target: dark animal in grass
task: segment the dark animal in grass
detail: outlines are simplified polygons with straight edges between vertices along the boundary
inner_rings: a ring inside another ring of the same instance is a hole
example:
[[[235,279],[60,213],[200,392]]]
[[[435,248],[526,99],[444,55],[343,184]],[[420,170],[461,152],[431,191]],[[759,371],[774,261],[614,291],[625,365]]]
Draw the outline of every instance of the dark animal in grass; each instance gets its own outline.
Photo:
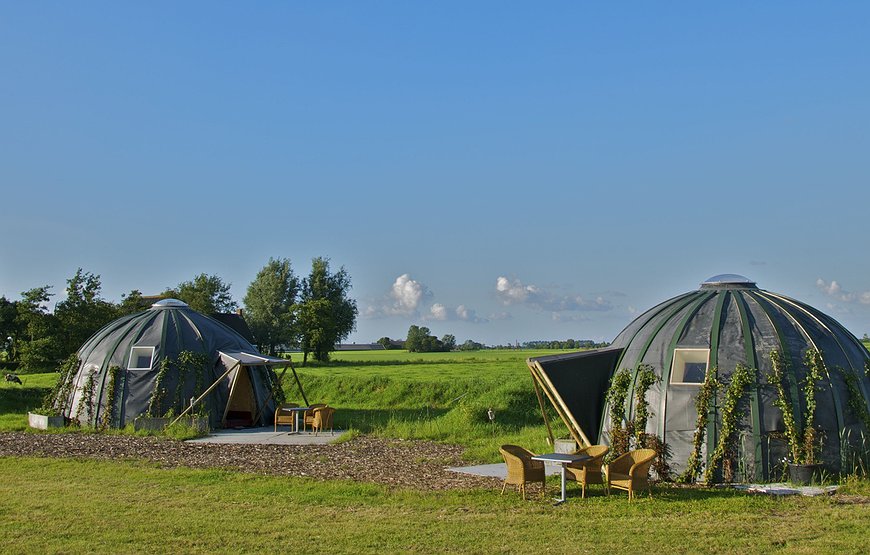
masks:
[[[17,375],[8,373],[4,375],[7,382],[12,382],[20,384],[22,384],[21,380],[20,379]]]

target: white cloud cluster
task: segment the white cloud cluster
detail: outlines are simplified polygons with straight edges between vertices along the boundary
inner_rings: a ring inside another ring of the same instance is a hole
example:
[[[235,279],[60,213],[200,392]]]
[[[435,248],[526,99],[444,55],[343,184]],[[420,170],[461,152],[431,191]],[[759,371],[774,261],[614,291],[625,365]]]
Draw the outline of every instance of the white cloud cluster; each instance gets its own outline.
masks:
[[[482,323],[487,321],[487,319],[479,317],[474,309],[470,309],[464,305],[460,305],[455,308],[451,308],[440,303],[435,303],[430,307],[430,311],[428,315],[428,319],[439,321],[463,321],[477,323]]]
[[[417,310],[422,300],[431,295],[427,287],[423,284],[413,279],[406,273],[397,277],[392,286],[391,291],[391,296],[394,300],[393,310],[395,314],[412,314]]]
[[[424,301],[432,296],[428,288],[422,283],[411,278],[409,274],[405,273],[397,277],[391,286],[388,295],[384,298],[368,306],[363,313],[364,318],[379,318],[393,316],[409,316],[418,315],[420,308]]]
[[[390,317],[405,317],[420,318],[423,312],[422,318],[426,320],[449,321],[465,321],[475,323],[487,322],[486,318],[480,318],[474,310],[464,305],[452,308],[441,303],[434,303],[426,309],[426,305],[435,297],[426,285],[412,278],[409,274],[405,273],[397,277],[390,287],[389,292],[381,299],[372,303],[363,310],[362,316],[367,319],[372,319]]]
[[[612,303],[599,295],[593,299],[588,299],[578,295],[564,295],[545,290],[533,284],[524,284],[518,279],[510,279],[500,275],[496,282],[496,295],[504,305],[510,305],[523,304],[535,309],[555,312],[576,311],[607,311],[613,308]]]
[[[828,282],[819,277],[816,282],[816,286],[827,295],[833,297],[842,302],[851,303],[857,302],[863,304],[870,304],[870,291],[857,293],[844,290],[839,283],[835,280]]]

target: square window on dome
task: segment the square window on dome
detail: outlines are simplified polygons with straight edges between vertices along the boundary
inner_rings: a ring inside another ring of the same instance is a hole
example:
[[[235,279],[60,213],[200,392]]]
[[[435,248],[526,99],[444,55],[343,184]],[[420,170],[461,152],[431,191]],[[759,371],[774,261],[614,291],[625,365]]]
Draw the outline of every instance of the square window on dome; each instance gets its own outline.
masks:
[[[151,346],[147,347],[137,347],[132,348],[128,365],[128,369],[133,370],[146,370],[151,369],[155,350],[155,347]]]
[[[679,384],[700,385],[704,383],[708,369],[709,355],[709,349],[675,349],[674,352],[670,383],[675,384]]]

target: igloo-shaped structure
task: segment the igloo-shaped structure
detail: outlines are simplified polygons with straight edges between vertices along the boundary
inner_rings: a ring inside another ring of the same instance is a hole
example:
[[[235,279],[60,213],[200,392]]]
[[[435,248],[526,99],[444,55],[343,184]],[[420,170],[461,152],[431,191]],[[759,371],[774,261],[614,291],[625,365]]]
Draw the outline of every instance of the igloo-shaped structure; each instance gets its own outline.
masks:
[[[810,349],[820,352],[824,363],[822,380],[817,386],[815,424],[822,438],[821,460],[829,469],[838,470],[845,445],[865,450],[870,435],[855,408],[856,403],[870,409],[870,381],[866,370],[870,354],[859,340],[834,319],[805,303],[758,288],[754,282],[744,277],[726,273],[703,282],[698,290],[674,297],[644,312],[626,327],[606,349],[528,359],[536,387],[547,397],[576,440],[582,444],[608,443],[608,408],[605,396],[613,374],[622,368],[632,372],[632,385],[626,403],[626,418],[634,418],[634,392],[638,367],[642,364],[651,366],[659,380],[646,391],[651,416],[645,432],[659,436],[671,448],[671,468],[682,472],[692,450],[697,418],[695,401],[707,372],[715,372],[720,382],[727,384],[738,364],[751,368],[756,386],[750,387],[740,418],[740,460],[745,479],[774,478],[773,471],[787,454],[782,411],[773,404],[778,394],[767,378],[771,371],[771,352],[780,352],[791,388],[792,414],[801,423],[806,406],[798,388],[806,377],[805,355]],[[721,423],[721,407],[713,403],[702,461],[713,451]]]
[[[271,424],[276,405],[274,395],[280,389],[273,366],[288,366],[288,361],[261,355],[254,346],[227,325],[192,309],[185,302],[164,298],[145,311],[117,319],[96,332],[77,352],[78,365],[71,370],[62,383],[55,402],[66,418],[95,426],[123,427],[139,416],[160,417],[179,414],[190,406],[191,402],[202,397],[191,412],[208,417],[210,427],[257,426]]]

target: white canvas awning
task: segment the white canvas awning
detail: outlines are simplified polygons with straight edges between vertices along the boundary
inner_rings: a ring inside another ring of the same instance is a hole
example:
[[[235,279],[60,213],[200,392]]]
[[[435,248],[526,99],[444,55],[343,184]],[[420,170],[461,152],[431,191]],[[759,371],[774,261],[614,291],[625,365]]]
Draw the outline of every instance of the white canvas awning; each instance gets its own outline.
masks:
[[[286,366],[291,364],[289,360],[261,355],[257,354],[257,355],[239,351],[219,351],[221,355],[230,358],[237,362],[242,366],[255,366],[267,364],[267,365]]]

